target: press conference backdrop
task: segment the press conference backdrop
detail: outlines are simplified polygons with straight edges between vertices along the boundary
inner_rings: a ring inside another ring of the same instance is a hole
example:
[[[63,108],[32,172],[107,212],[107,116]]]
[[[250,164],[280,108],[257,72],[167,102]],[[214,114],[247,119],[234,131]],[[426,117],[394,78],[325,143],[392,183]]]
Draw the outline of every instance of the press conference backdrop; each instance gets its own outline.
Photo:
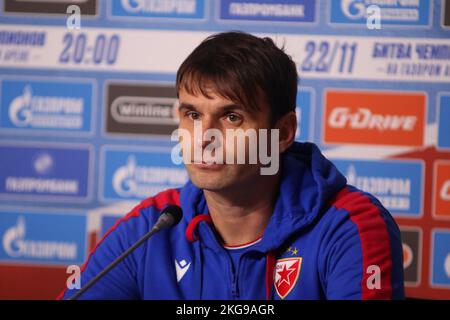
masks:
[[[82,264],[97,240],[116,220],[141,200],[165,188],[181,186],[187,179],[185,168],[172,164],[170,135],[178,124],[173,112],[176,105],[175,73],[183,59],[207,36],[216,32],[237,29],[274,38],[295,60],[300,75],[297,111],[299,126],[297,141],[314,141],[347,177],[350,183],[376,195],[391,212],[401,227],[404,255],[405,282],[409,297],[450,299],[450,1],[403,0],[393,1],[334,0],[328,1],[288,0],[273,1],[233,0],[108,0],[49,1],[5,0],[0,4],[0,298],[54,298],[65,285],[67,265]],[[76,10],[66,13],[70,4],[76,4],[81,12],[81,29],[76,29]],[[376,12],[381,13],[381,25],[377,25]]]

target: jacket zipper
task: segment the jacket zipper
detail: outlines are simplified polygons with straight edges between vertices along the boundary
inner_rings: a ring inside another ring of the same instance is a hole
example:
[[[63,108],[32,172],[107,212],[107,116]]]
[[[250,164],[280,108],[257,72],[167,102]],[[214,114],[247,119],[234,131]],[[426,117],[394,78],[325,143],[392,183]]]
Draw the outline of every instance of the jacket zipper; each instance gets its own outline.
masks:
[[[232,282],[231,285],[231,293],[232,299],[236,300],[239,299],[240,296],[238,284],[238,270],[234,270],[233,265],[231,259],[231,257],[227,257],[229,258],[229,269],[231,273]]]
[[[234,299],[238,299],[239,297],[239,292],[237,275],[234,275],[233,277],[232,290],[232,294]]]
[[[247,251],[240,256],[236,270],[233,270],[233,267],[230,256],[230,263],[229,265],[232,272],[232,295],[233,299],[239,299],[240,297],[239,284],[239,277],[238,277],[240,270],[242,267],[243,261],[245,257],[248,253],[250,251]]]

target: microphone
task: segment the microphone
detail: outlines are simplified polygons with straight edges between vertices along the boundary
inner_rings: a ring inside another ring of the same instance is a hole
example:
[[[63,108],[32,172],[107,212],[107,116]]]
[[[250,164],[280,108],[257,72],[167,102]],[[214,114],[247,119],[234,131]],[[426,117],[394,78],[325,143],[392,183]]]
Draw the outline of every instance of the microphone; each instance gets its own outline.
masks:
[[[155,224],[149,232],[142,237],[128,249],[112,262],[109,265],[93,278],[82,288],[67,300],[75,300],[86,291],[107,273],[119,263],[126,257],[134,250],[144,242],[160,230],[174,226],[179,223],[183,215],[182,210],[179,206],[175,205],[170,205],[165,208],[162,212],[160,216]]]

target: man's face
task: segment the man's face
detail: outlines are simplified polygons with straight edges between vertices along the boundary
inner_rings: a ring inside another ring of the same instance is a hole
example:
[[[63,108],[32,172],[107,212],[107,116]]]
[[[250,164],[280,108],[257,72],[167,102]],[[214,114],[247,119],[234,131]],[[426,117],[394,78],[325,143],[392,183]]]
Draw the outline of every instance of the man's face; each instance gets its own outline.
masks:
[[[248,138],[245,144],[245,148],[238,150],[237,138],[228,138],[234,140],[234,164],[225,163],[226,155],[229,151],[226,146],[230,146],[231,141],[227,141],[227,129],[241,129],[245,131],[252,128],[257,134],[260,129],[270,129],[270,111],[268,105],[261,105],[259,110],[248,110],[213,92],[208,93],[211,99],[200,94],[194,95],[187,93],[184,89],[180,89],[179,96],[179,115],[180,119],[179,128],[186,130],[190,133],[191,163],[185,165],[192,182],[199,188],[212,191],[216,191],[246,187],[249,187],[259,180],[261,164],[250,164],[248,160]],[[222,150],[224,162],[221,164],[209,163],[208,159],[202,158],[203,163],[194,163],[194,146],[205,155],[205,149],[212,141],[203,139],[203,134],[209,129],[217,129],[222,133],[223,141],[219,142],[222,148],[216,150]],[[245,164],[237,164],[237,152],[245,152]],[[201,136],[194,134],[194,126],[201,129]]]

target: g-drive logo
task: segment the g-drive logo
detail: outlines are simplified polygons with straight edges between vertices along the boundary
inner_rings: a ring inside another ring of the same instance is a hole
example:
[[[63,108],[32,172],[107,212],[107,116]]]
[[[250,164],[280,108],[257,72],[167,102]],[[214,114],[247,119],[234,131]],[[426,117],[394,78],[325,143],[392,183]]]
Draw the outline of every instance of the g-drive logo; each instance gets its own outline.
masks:
[[[103,198],[108,199],[135,199],[140,200],[168,188],[181,187],[188,179],[187,173],[183,167],[178,167],[172,164],[170,152],[134,152],[130,153],[125,151],[107,150],[104,153],[103,161],[105,168],[103,182],[104,186],[103,191]]]
[[[390,1],[368,0],[332,0],[330,6],[330,17],[332,23],[359,24],[366,24],[366,20],[370,14],[372,8],[376,7],[380,14],[381,22],[384,25],[397,25],[420,26],[426,26],[430,24],[430,11],[431,1],[427,0],[398,0]]]
[[[332,160],[337,167],[346,177],[349,184],[376,196],[387,209],[396,215],[409,216],[419,216],[422,211],[422,202],[423,164],[419,162],[393,161],[374,161],[352,160]]]
[[[325,94],[324,133],[324,143],[346,143],[365,144],[411,146],[423,146],[424,138],[426,114],[426,94],[419,92],[395,92],[361,91],[327,90]]]
[[[43,262],[50,263],[62,263],[83,261],[85,242],[84,238],[86,222],[85,216],[80,215],[36,214],[16,213],[2,213],[2,223],[0,223],[1,248],[0,255],[0,260],[22,260]]]
[[[92,84],[86,83],[70,83],[39,81],[5,80],[2,83],[2,105],[0,126],[4,128],[11,129],[43,130],[50,131],[86,132],[90,131],[91,127]]]

